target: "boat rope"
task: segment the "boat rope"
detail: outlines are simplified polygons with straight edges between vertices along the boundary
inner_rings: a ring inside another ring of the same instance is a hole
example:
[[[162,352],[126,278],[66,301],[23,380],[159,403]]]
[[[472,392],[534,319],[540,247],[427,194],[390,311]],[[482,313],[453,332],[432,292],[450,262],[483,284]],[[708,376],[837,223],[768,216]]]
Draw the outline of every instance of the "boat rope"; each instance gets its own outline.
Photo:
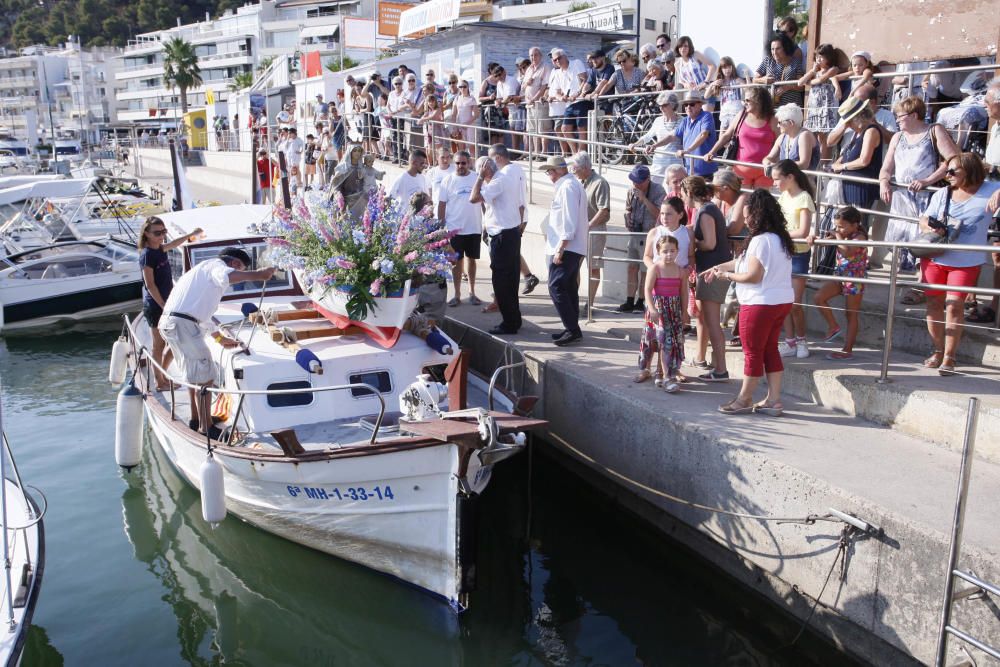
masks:
[[[575,447],[557,435],[549,431],[549,436],[556,440],[565,448],[580,458],[611,476],[639,489],[657,497],[692,508],[732,517],[762,521],[768,521],[780,523],[798,523],[808,525],[812,525],[819,521],[837,522],[842,521],[831,514],[809,514],[804,517],[785,517],[755,514],[735,511],[704,505],[679,497],[649,486],[598,462],[594,458]]]
[[[845,523],[841,532],[837,551],[823,584],[810,609],[809,613],[803,621],[795,637],[780,649],[792,648],[802,636],[807,628],[823,596],[838,562],[841,564],[841,583],[846,579],[846,556],[850,543],[850,539],[857,528]]]

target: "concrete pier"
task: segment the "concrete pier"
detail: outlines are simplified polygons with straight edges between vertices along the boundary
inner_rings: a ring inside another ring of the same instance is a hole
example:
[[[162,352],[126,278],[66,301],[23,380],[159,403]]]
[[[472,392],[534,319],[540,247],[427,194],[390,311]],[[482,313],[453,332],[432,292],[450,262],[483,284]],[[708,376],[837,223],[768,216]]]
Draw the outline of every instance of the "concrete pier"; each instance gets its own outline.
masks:
[[[802,620],[820,598],[810,625],[854,657],[877,665],[933,662],[968,396],[979,396],[982,406],[960,567],[990,581],[1000,581],[1000,522],[996,517],[1000,472],[1000,374],[995,331],[970,329],[962,345],[961,377],[943,378],[919,365],[928,344],[920,308],[897,310],[889,385],[876,382],[884,339],[885,289],[867,292],[856,359],[847,364],[824,361],[822,354],[839,346],[816,345],[812,358],[788,360],[785,381],[785,417],[721,415],[715,408],[735,395],[742,370],[742,353],[731,349],[727,358],[732,381],[727,384],[684,383],[681,393],[669,396],[649,383],[634,384],[640,316],[599,311],[595,322],[585,326],[582,344],[567,348],[554,347],[548,334],[561,329],[543,283],[521,303],[526,325],[518,335],[502,340],[483,333],[500,319],[468,304],[448,309],[450,333],[474,353],[474,368],[488,375],[500,362],[508,345],[525,356],[526,373],[512,372],[512,389],[542,397],[535,413],[549,420],[552,452],[619,504],[698,552],[740,582]],[[1000,644],[1000,600],[966,599],[955,604],[954,625],[993,644]],[[545,276],[539,223],[546,214],[550,187],[537,179],[524,255],[539,277]],[[197,197],[232,203],[245,200],[250,191],[223,193],[227,182],[239,183],[239,172],[216,178],[211,167],[194,167],[188,173]],[[873,534],[842,537],[843,523],[823,521],[812,523],[768,521],[746,515],[796,519],[827,514],[831,508],[857,516],[880,529]],[[610,266],[598,305],[609,306],[618,300],[625,265]],[[626,186],[619,171],[612,181],[612,228],[620,224]],[[488,261],[480,261],[477,293],[486,301],[490,295]],[[988,657],[970,648],[978,664],[991,664]],[[389,184],[399,168],[383,165]],[[952,663],[962,657],[952,640]],[[687,341],[687,357],[693,359],[693,340]],[[819,320],[810,311],[810,328]],[[727,512],[711,512],[690,503]],[[150,159],[147,174],[156,174]]]

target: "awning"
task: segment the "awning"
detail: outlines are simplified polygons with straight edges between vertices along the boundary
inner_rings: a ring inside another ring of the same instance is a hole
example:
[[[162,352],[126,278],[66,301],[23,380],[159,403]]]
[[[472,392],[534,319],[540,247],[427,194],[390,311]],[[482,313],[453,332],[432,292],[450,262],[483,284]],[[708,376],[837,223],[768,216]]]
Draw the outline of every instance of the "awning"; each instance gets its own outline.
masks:
[[[319,26],[311,26],[303,28],[300,33],[300,39],[333,36],[337,35],[340,26],[333,24],[329,25]]]
[[[88,178],[84,179],[66,179],[47,181],[37,183],[20,185],[5,189],[0,191],[0,205],[18,202],[33,198],[59,198],[84,196],[90,189],[94,179]]]

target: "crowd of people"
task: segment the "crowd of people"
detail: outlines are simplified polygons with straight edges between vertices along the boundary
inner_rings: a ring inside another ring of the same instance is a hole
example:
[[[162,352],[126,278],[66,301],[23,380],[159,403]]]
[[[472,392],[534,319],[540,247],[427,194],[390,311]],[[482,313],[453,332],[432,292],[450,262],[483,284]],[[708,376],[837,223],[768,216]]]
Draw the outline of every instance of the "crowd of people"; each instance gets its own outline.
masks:
[[[560,48],[533,48],[510,69],[490,62],[479,86],[448,71],[440,85],[434,71],[414,72],[401,65],[389,78],[346,79],[347,101],[320,107],[315,132],[298,139],[294,125],[279,129],[275,141],[288,160],[294,187],[325,187],[333,170],[313,166],[341,161],[346,141],[360,141],[366,151],[407,167],[389,191],[405,203],[425,194],[432,212],[456,233],[452,307],[461,304],[467,280],[469,303],[477,304],[475,263],[483,241],[489,248],[494,300],[483,308],[501,315],[493,334],[514,335],[522,325],[518,296],[521,276],[528,294],[539,283],[520,256],[521,235],[527,223],[525,172],[515,161],[529,149],[546,161],[540,166],[554,185],[546,236],[550,296],[563,328],[552,335],[556,346],[581,341],[579,285],[586,279],[591,302],[602,275],[606,235],[592,237],[593,256],[588,262],[588,232],[605,232],[612,217],[609,183],[594,171],[586,141],[588,112],[597,106],[613,113],[620,95],[651,90],[660,113],[626,148],[636,157],[623,210],[629,260],[625,299],[617,310],[645,314],[636,382],[652,379],[670,393],[683,384],[684,336],[697,332],[696,357],[687,361],[708,382],[728,382],[723,324],[736,318],[732,341],[745,351],[744,385],[722,412],[780,414],[781,358],[810,356],[805,324],[806,276],[812,272],[833,275],[811,298],[828,326],[822,340],[844,344],[826,357],[836,362],[851,359],[858,332],[858,317],[869,268],[881,266],[885,256],[859,244],[872,239],[919,245],[928,234],[947,235],[953,243],[985,245],[1000,236],[994,216],[1000,206],[1000,125],[994,124],[980,158],[936,120],[958,99],[945,74],[911,77],[905,69],[886,87],[870,52],[856,51],[845,68],[834,45],[820,44],[810,60],[794,20],[785,19],[768,43],[766,56],[753,72],[740,74],[729,57],[713,63],[686,37],[661,36],[634,54],[626,49],[587,53],[586,64]],[[904,294],[904,304],[925,303],[932,353],[923,363],[944,375],[953,374],[964,322],[993,322],[998,300],[982,307],[963,292],[931,289]],[[940,246],[935,256],[899,249],[901,272],[918,272],[922,282],[958,287],[974,287],[989,253],[952,251]],[[992,121],[1000,121],[1000,79],[981,90],[982,103]],[[766,373],[769,393],[762,403],[751,402],[756,382]],[[822,169],[847,177],[821,179],[826,188],[818,194],[816,172]],[[838,324],[830,301],[843,295],[844,321]],[[884,229],[873,210],[888,210]]]

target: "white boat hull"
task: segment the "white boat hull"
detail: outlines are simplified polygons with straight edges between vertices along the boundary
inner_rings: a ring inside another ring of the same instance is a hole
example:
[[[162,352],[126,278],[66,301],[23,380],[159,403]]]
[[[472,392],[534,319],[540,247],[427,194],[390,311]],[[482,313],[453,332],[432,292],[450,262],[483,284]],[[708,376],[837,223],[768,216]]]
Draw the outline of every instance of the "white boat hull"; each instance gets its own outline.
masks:
[[[463,537],[460,533],[459,505],[465,502],[459,490],[461,447],[452,443],[442,443],[374,454],[305,462],[261,462],[216,449],[214,457],[223,466],[227,509],[245,521],[290,540],[388,574],[443,597],[454,606],[461,606],[463,564],[459,557]],[[199,469],[206,457],[205,443],[193,441],[180,425],[146,402],[146,413],[156,440],[172,464],[187,481],[200,491]],[[489,469],[481,469],[479,489],[488,481]]]

